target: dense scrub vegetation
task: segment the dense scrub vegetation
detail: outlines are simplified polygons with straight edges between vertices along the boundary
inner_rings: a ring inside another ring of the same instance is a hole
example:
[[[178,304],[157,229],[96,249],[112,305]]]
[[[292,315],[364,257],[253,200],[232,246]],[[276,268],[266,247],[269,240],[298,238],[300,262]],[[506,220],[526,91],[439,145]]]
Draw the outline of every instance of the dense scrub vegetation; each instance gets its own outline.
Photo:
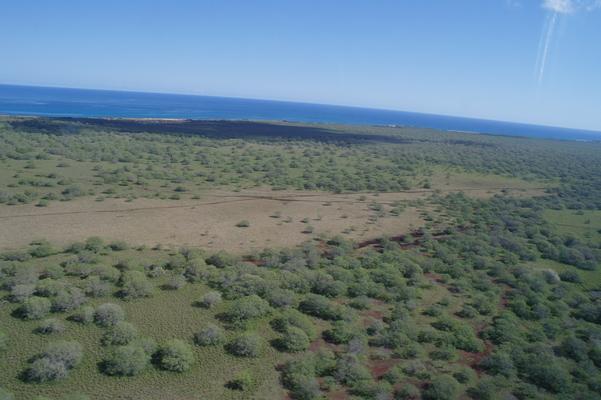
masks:
[[[269,185],[330,190],[390,190],[427,185],[427,171],[444,166],[555,182],[547,197],[474,199],[461,194],[434,193],[428,203],[444,220],[392,238],[354,243],[339,237],[316,238],[296,248],[263,251],[243,256],[194,248],[137,247],[93,237],[63,248],[41,240],[24,249],[0,253],[0,396],[30,399],[40,395],[59,400],[71,394],[93,398],[283,398],[286,392],[293,399],[353,398],[360,399],[552,399],[598,399],[601,388],[601,236],[593,228],[600,198],[601,154],[597,144],[566,143],[385,128],[365,128],[364,136],[354,140],[334,126],[305,140],[301,129],[291,137],[266,140],[256,132],[249,138],[195,135],[210,127],[200,124],[166,135],[143,132],[157,128],[137,125],[96,125],[83,121],[28,122],[2,126],[0,154],[11,181],[61,162],[90,168],[95,183],[80,190],[79,195],[99,194],[118,183],[123,193],[154,196],[155,190],[191,194],[193,185]],[[10,204],[25,186],[17,184],[7,189]],[[30,188],[37,202],[46,195]]]
[[[456,171],[474,171],[555,183],[554,207],[598,209],[601,205],[600,144],[535,140],[531,139],[472,135],[406,128],[348,127],[310,125],[191,121],[178,123],[131,121],[21,119],[0,119],[0,160],[4,170],[0,178],[5,187],[0,189],[0,203],[15,204],[35,202],[42,207],[55,200],[68,200],[83,196],[135,198],[140,196],[175,199],[197,196],[200,189],[210,187],[230,187],[237,188],[268,185],[274,188],[316,189],[331,191],[395,191],[431,187],[431,177],[438,167],[446,169],[446,174]]]

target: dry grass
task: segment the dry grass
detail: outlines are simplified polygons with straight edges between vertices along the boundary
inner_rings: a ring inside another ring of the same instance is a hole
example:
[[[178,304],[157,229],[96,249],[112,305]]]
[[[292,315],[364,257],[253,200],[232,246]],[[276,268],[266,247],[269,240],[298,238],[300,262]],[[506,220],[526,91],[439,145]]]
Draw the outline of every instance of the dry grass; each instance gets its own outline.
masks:
[[[419,210],[409,206],[398,216],[389,215],[394,203],[425,199],[432,194],[432,190],[422,189],[396,193],[367,193],[337,194],[301,191],[273,191],[269,189],[257,189],[237,192],[215,190],[205,193],[200,200],[169,200],[139,199],[129,202],[119,199],[107,199],[100,203],[88,197],[68,202],[56,202],[43,209],[32,205],[12,206],[0,206],[0,249],[18,248],[38,239],[46,239],[58,244],[66,244],[93,236],[98,236],[111,240],[124,240],[135,245],[200,246],[204,248],[242,253],[267,247],[291,247],[319,234],[330,235],[342,234],[351,239],[368,239],[405,232],[424,223]],[[460,188],[455,185],[443,187],[443,192],[464,190],[466,194],[476,197],[488,197],[508,186],[492,186],[489,181],[480,180],[472,185]],[[540,194],[535,190],[518,187],[513,194],[529,195]],[[382,205],[381,217],[375,218],[377,212],[368,207],[374,203]],[[235,225],[243,220],[249,221],[250,227],[241,228]]]

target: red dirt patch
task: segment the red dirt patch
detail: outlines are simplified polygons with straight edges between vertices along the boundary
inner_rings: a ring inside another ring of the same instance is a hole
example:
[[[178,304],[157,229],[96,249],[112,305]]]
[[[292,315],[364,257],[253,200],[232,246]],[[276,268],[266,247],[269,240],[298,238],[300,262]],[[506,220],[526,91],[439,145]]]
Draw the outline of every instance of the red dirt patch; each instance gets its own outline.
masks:
[[[473,368],[479,376],[483,373],[483,369],[479,366],[483,359],[484,359],[490,355],[494,349],[494,345],[489,341],[485,341],[485,349],[481,352],[475,353],[471,353],[463,351],[460,351],[461,356],[462,360],[460,362]]]
[[[312,352],[316,352],[323,348],[328,348],[333,351],[337,351],[339,346],[338,346],[334,344],[326,342],[323,338],[318,338],[311,343],[308,350]]]
[[[438,273],[432,272],[427,272],[423,274],[425,275],[424,276],[428,278],[432,281],[432,283],[444,284],[444,279],[442,275]]]
[[[327,398],[331,400],[345,400],[350,398],[350,396],[347,392],[346,389],[341,389],[336,391],[330,392],[327,394]]]
[[[400,362],[401,360],[388,358],[389,359],[375,360],[371,360],[369,363],[370,367],[370,371],[372,375],[375,379],[378,379],[384,375]]]

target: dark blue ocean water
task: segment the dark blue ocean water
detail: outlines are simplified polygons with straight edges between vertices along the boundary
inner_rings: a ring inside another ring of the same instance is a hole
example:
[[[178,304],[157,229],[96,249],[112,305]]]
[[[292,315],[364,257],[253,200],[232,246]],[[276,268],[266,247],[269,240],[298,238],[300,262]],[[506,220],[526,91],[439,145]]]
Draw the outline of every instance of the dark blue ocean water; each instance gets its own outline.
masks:
[[[264,120],[283,120],[299,122],[306,122],[375,125],[396,125],[491,134],[576,140],[601,140],[601,132],[579,130],[496,121],[397,111],[301,103],[232,98],[167,94],[41,87],[28,86],[0,85],[0,114],[50,116],[91,117],[170,118],[206,119]]]

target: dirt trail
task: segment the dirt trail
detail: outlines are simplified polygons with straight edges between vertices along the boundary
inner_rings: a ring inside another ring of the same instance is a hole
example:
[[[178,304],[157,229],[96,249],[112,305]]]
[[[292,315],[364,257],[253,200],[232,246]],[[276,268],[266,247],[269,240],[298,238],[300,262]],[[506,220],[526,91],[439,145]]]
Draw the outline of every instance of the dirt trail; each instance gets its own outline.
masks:
[[[233,198],[230,200],[222,200],[206,202],[200,201],[191,202],[183,200],[183,204],[163,205],[140,207],[101,209],[97,210],[93,209],[74,211],[42,212],[44,211],[21,214],[12,214],[4,215],[0,212],[0,219],[7,219],[25,217],[54,216],[77,214],[96,213],[105,213],[128,212],[152,210],[185,208],[201,206],[221,205],[231,203],[258,200],[264,200],[282,202],[326,203],[337,204],[366,204],[368,200],[353,200],[341,199],[341,196],[362,196],[367,195],[372,196],[370,200],[382,205],[394,205],[397,200],[393,201],[379,201],[380,198],[386,196],[399,196],[415,194],[430,194],[435,192],[435,190],[429,189],[418,189],[399,192],[394,192],[378,194],[374,192],[347,192],[338,194],[316,193],[309,194],[303,193],[297,193],[281,196],[250,194],[212,194],[211,197],[224,198]],[[503,187],[485,189],[479,188],[463,188],[459,189],[442,191],[443,193],[506,191],[517,191],[522,192],[522,190],[517,188]],[[543,190],[542,186],[541,188],[533,188],[530,190]],[[309,199],[311,198],[321,198],[319,199]],[[398,200],[408,200],[402,198]]]

